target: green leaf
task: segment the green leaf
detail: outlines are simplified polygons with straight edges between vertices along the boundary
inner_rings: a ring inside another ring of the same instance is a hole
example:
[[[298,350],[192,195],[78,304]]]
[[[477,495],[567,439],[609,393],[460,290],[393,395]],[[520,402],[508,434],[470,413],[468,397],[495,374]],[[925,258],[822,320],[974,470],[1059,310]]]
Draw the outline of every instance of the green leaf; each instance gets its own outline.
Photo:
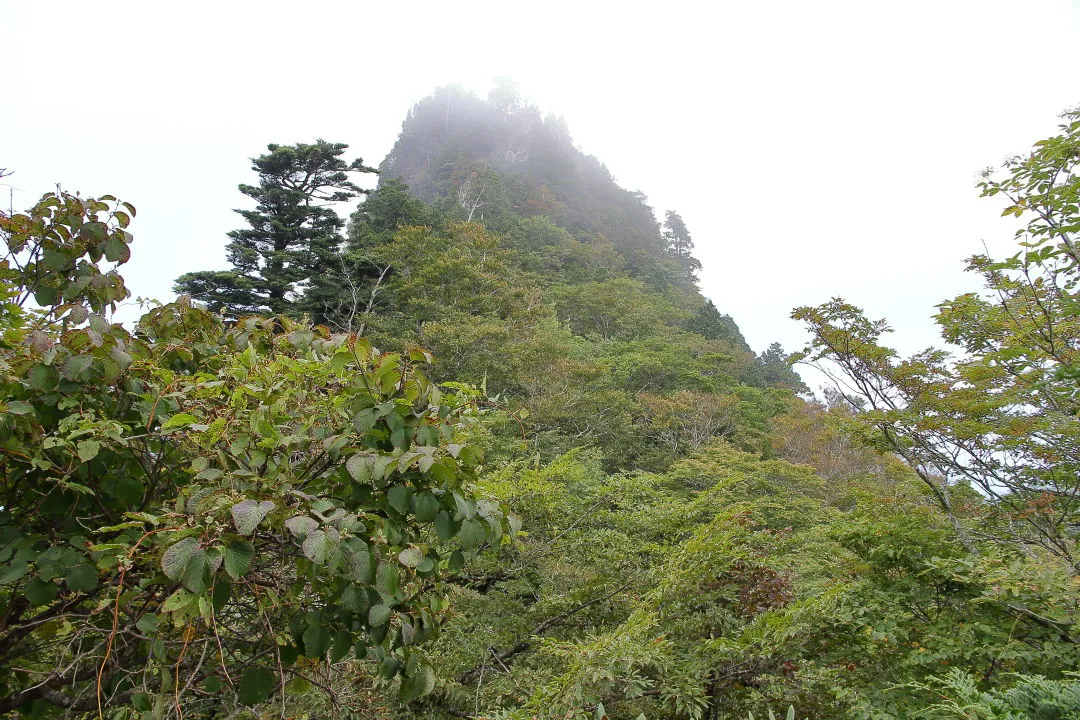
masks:
[[[222,577],[218,576],[214,583],[212,591],[212,605],[215,612],[220,612],[227,604],[231,596],[232,584]]]
[[[311,330],[307,329],[302,329],[290,332],[287,337],[289,343],[299,349],[303,350],[309,347],[315,336]]]
[[[213,621],[213,609],[211,601],[205,595],[200,595],[198,598],[198,613],[209,626]]]
[[[210,566],[207,554],[204,549],[198,548],[189,557],[185,567],[182,579],[182,585],[195,594],[202,594],[210,584]]]
[[[379,676],[386,680],[391,680],[397,675],[402,664],[400,660],[392,656],[386,656],[379,662],[378,669]]]
[[[66,585],[71,590],[79,592],[89,592],[98,586],[98,573],[95,567],[89,563],[85,563],[77,566],[70,571],[66,578]]]
[[[378,604],[371,607],[368,613],[368,625],[371,627],[382,627],[388,623],[391,615],[391,611],[389,607],[383,604]]]
[[[170,580],[179,580],[184,574],[189,560],[198,548],[198,541],[194,538],[188,537],[182,539],[167,549],[162,557],[161,566],[164,573]]]
[[[198,422],[198,418],[192,414],[183,412],[172,415],[161,427],[161,431],[167,431],[187,426]]]
[[[422,492],[414,497],[413,504],[413,511],[417,521],[423,523],[429,522],[435,519],[442,506],[438,499],[431,492]]]
[[[239,682],[237,689],[238,700],[245,705],[254,705],[264,702],[270,698],[277,684],[276,674],[269,669],[258,666],[251,666],[244,673]]]
[[[147,712],[151,711],[153,706],[152,697],[149,693],[137,693],[131,696],[131,702],[133,707],[140,712]]]
[[[401,379],[401,374],[394,370],[389,370],[382,372],[376,372],[377,380],[380,390],[386,395],[393,393]]]
[[[253,500],[246,500],[232,506],[231,512],[237,532],[243,535],[249,535],[253,533],[259,524],[275,507],[274,503],[270,501],[264,501],[257,503]]]
[[[295,664],[300,655],[299,649],[293,645],[278,645],[278,656],[282,664],[291,666],[291,665]]]
[[[31,387],[36,390],[44,392],[54,389],[59,380],[59,374],[55,368],[48,365],[38,364],[31,368],[28,375]]]
[[[363,435],[374,426],[378,419],[378,411],[374,408],[368,408],[359,412],[353,416],[352,421],[354,428],[358,434]]]
[[[107,226],[102,222],[92,220],[84,223],[80,228],[79,233],[80,237],[95,242],[101,242],[105,237],[107,230]]]
[[[9,564],[0,569],[0,585],[13,583],[25,576],[28,570],[28,564],[25,560],[17,558]]]
[[[348,571],[349,576],[355,581],[363,583],[371,583],[374,577],[375,567],[375,559],[370,549],[366,543],[358,538],[349,538],[341,543],[341,547]]]
[[[334,544],[328,534],[322,530],[317,530],[304,539],[302,546],[302,550],[305,556],[314,563],[318,565],[325,564],[329,554]]]
[[[412,568],[417,567],[424,558],[422,551],[419,548],[411,547],[402,551],[398,557],[400,562],[407,567]]]
[[[462,548],[467,551],[477,548],[483,543],[487,536],[488,527],[486,522],[478,518],[466,519],[461,525],[460,540]]]
[[[93,440],[84,440],[77,443],[77,452],[79,457],[82,462],[88,462],[92,460],[98,455],[101,446],[100,442]]]
[[[374,460],[373,456],[361,453],[350,456],[346,463],[346,468],[353,480],[359,483],[366,484],[371,483],[374,464]]]
[[[78,381],[84,379],[93,362],[93,357],[84,355],[75,355],[68,358],[64,363],[62,369],[62,374],[64,378],[70,381]]]
[[[59,296],[59,292],[56,288],[46,287],[41,287],[36,290],[34,295],[35,301],[40,307],[45,308],[53,306],[56,302]]]
[[[435,523],[435,527],[438,538],[443,542],[447,542],[453,538],[457,532],[456,524],[451,514],[447,510],[443,510],[438,513]]]
[[[4,407],[5,412],[16,415],[22,415],[34,413],[34,407],[29,403],[22,401],[9,401]]]
[[[197,596],[182,588],[180,588],[167,598],[161,609],[162,612],[173,612],[187,608],[192,602],[196,600]]]
[[[404,429],[405,428],[397,428],[391,432],[391,442],[394,447],[398,449],[404,450],[409,447],[409,441]]]
[[[435,686],[435,673],[430,663],[425,661],[420,663],[415,674],[402,678],[399,700],[405,704],[431,693]]]
[[[144,633],[150,635],[156,632],[159,622],[158,616],[154,613],[144,613],[139,619],[136,624],[136,627]]]
[[[306,677],[298,676],[292,678],[285,686],[285,693],[296,696],[308,693],[313,687],[310,681]]]
[[[313,518],[306,516],[295,516],[285,521],[285,526],[295,537],[300,538],[306,537],[315,531],[318,527],[318,523]]]
[[[106,259],[111,262],[127,262],[130,258],[131,252],[129,246],[124,242],[123,238],[113,234],[104,242],[104,251]]]
[[[90,488],[82,484],[69,481],[63,481],[62,483],[65,489],[71,490],[78,493],[90,496],[94,496],[95,492]]]
[[[388,563],[384,563],[378,566],[376,573],[376,589],[383,595],[388,598],[394,598],[398,593],[400,586],[400,574],[398,569],[395,565]]]
[[[229,543],[223,550],[224,566],[227,574],[234,579],[239,579],[245,575],[250,568],[255,552],[253,545],[249,542],[244,540],[236,540]]]
[[[409,506],[410,492],[406,486],[396,485],[388,489],[387,494],[387,499],[390,506],[399,513],[404,515],[408,510]]]
[[[353,634],[344,630],[339,630],[334,636],[330,657],[330,662],[335,663],[346,657],[353,646]]]
[[[313,624],[303,633],[303,639],[306,657],[319,658],[323,656],[329,648],[331,640],[331,636],[329,630],[321,624]]]
[[[61,251],[46,249],[41,256],[41,262],[43,266],[51,270],[62,270],[70,264],[71,259],[67,253]]]
[[[372,475],[372,481],[375,482],[377,487],[381,487],[385,485],[383,481],[387,478],[388,472],[388,468],[396,462],[396,458],[389,456],[378,456],[375,461],[375,466]]]
[[[132,362],[132,357],[126,352],[117,348],[114,348],[110,350],[109,356],[116,362],[119,369],[122,372],[128,369]]]
[[[59,589],[55,583],[42,580],[38,578],[34,578],[27,583],[24,590],[25,598],[34,606],[45,605],[56,597]]]
[[[101,314],[94,314],[89,317],[89,324],[91,329],[101,334],[105,334],[109,332],[111,328],[111,326],[107,319]]]
[[[341,596],[341,604],[348,610],[354,613],[366,613],[369,608],[369,603],[367,591],[355,585],[349,585],[343,592]]]
[[[477,511],[477,503],[473,499],[464,497],[455,490],[452,494],[457,511],[455,517],[458,520],[475,518]]]
[[[453,460],[447,458],[443,458],[431,466],[430,473],[435,480],[443,486],[449,487],[453,487],[456,481],[457,475],[457,468]]]

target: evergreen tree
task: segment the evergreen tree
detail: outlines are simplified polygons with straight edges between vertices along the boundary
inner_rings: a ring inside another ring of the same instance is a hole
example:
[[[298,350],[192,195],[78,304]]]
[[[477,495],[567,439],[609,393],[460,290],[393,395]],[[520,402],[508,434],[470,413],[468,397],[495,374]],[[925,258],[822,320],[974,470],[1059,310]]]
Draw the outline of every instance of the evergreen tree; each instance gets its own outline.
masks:
[[[397,178],[380,183],[379,187],[367,196],[350,218],[348,228],[349,246],[350,250],[360,250],[373,245],[389,241],[397,230],[403,225],[428,226],[436,225],[439,216],[432,207],[411,195],[407,184]]]
[[[692,255],[694,246],[691,236],[684,221],[678,213],[668,210],[666,214],[663,233],[666,244],[667,252],[681,265],[686,279],[692,282],[697,282],[702,263]]]
[[[720,313],[711,300],[706,300],[705,304],[698,309],[686,324],[685,328],[708,339],[725,341],[733,346],[749,352],[751,349],[734,320],[730,315]]]
[[[407,226],[433,226],[439,223],[439,215],[435,209],[409,194],[408,186],[400,180],[389,180],[370,193],[348,220],[348,241],[344,249],[329,255],[305,292],[300,307],[314,322],[337,330],[353,332],[365,328],[365,320],[374,308],[389,266],[372,255],[379,246],[392,241],[399,228]]]
[[[342,241],[340,230],[344,224],[329,204],[350,201],[363,191],[349,180],[349,172],[376,172],[357,159],[350,163],[341,158],[348,145],[317,140],[314,144],[298,144],[294,146],[268,145],[269,152],[253,160],[253,167],[260,175],[259,185],[239,185],[240,191],[258,202],[255,210],[237,210],[251,227],[231,231],[227,254],[233,270],[189,273],[180,277],[173,288],[178,292],[188,294],[229,316],[266,311],[275,314],[298,314],[298,300],[310,278],[322,267],[332,263]]]
[[[763,352],[757,357],[758,373],[760,385],[764,387],[774,387],[779,386],[786,387],[797,392],[806,393],[810,391],[791,365],[790,356],[778,342],[774,342]]]

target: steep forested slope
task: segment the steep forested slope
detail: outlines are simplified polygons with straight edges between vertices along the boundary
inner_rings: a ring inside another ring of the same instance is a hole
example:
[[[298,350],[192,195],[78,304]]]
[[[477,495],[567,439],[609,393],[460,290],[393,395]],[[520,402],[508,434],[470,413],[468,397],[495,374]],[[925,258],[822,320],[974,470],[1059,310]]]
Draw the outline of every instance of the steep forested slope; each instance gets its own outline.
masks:
[[[597,160],[575,149],[563,123],[521,103],[508,88],[498,89],[487,102],[454,88],[444,88],[419,103],[409,114],[397,143],[382,165],[379,188],[362,204],[349,226],[349,246],[354,266],[368,268],[358,283],[361,297],[377,295],[363,329],[387,347],[413,342],[433,349],[441,375],[482,384],[515,419],[522,440],[545,457],[575,447],[594,445],[604,449],[608,466],[658,468],[718,437],[727,437],[746,449],[761,449],[768,418],[783,410],[791,388],[803,387],[777,347],[757,358],[749,349],[733,320],[702,298],[693,280],[696,267],[689,231],[674,212],[661,229],[642,195],[621,189]],[[315,284],[318,295],[343,295],[330,286],[343,280],[330,278]],[[340,317],[324,312],[325,321],[340,324]]]
[[[117,268],[130,258],[132,205],[51,193],[28,213],[0,217],[6,249],[0,272],[0,707],[34,718],[383,718],[740,719],[778,709],[809,718],[1073,718],[1080,712],[1080,585],[1077,580],[1080,336],[1077,313],[1080,116],[982,188],[1011,198],[1008,214],[1029,214],[1025,251],[1002,262],[972,258],[990,294],[963,296],[941,306],[944,337],[966,348],[960,360],[934,350],[904,361],[878,342],[886,327],[841,301],[797,311],[814,333],[805,357],[827,361],[850,381],[821,402],[798,397],[801,385],[778,344],[755,356],[732,319],[698,293],[691,232],[674,211],[659,224],[642,196],[620,189],[600,163],[575,149],[562,122],[545,118],[502,85],[486,101],[446,87],[413,108],[375,188],[345,221],[329,207],[361,195],[350,174],[371,170],[335,142],[274,146],[252,162],[259,181],[240,190],[258,203],[226,245],[233,269],[185,274],[176,287],[194,296],[150,311],[133,331],[108,321],[106,311],[128,295]]]
[[[510,229],[521,216],[545,216],[580,242],[614,251],[614,271],[625,271],[662,289],[677,283],[683,274],[672,262],[656,220],[643,195],[620,188],[600,161],[575,149],[564,123],[555,117],[543,117],[536,108],[523,104],[509,85],[494,90],[487,102],[454,87],[444,88],[414,106],[391,153],[380,166],[383,178],[400,178],[421,198],[438,203],[450,201],[498,232]]]

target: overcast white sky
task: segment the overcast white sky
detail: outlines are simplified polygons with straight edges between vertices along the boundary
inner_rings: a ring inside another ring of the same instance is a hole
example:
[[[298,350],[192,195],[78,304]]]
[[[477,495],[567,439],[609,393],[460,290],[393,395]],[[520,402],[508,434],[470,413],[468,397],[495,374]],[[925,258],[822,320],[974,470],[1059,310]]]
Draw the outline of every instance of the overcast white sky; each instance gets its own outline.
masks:
[[[897,346],[910,351],[936,341],[930,317],[937,302],[978,285],[962,271],[962,260],[982,246],[1007,247],[1013,227],[998,218],[1000,204],[977,198],[976,173],[1054,131],[1060,111],[1080,103],[1076,50],[1080,45],[1080,4],[1063,0],[967,0],[602,3],[596,2],[193,2],[180,3],[7,0],[0,8],[0,60],[5,91],[0,121],[0,167],[13,168],[14,206],[22,210],[57,183],[86,194],[112,193],[137,205],[134,256],[124,275],[135,294],[169,300],[172,279],[186,271],[224,266],[225,233],[243,223],[231,210],[245,203],[235,185],[253,181],[249,160],[270,144],[326,139],[345,143],[372,165],[390,150],[408,108],[438,85],[458,82],[485,95],[495,75],[514,78],[527,100],[565,117],[578,146],[599,157],[626,188],[644,191],[658,212],[675,208],[688,223],[704,266],[701,290],[737,320],[755,350],[776,339],[796,350],[805,335],[788,316],[792,307],[840,296],[892,321]]]

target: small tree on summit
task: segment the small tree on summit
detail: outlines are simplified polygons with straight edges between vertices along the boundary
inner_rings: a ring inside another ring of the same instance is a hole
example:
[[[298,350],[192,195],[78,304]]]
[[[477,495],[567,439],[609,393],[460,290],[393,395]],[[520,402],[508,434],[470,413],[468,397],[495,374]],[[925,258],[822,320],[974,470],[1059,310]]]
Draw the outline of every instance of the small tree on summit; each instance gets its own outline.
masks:
[[[663,234],[668,252],[681,266],[687,280],[697,282],[702,263],[692,255],[694,245],[685,223],[679,214],[669,210],[666,214]]]
[[[266,311],[275,314],[297,314],[297,297],[308,280],[337,253],[342,241],[340,231],[345,223],[328,204],[349,201],[364,192],[349,179],[349,172],[376,172],[357,159],[349,163],[341,158],[348,145],[317,140],[314,144],[268,145],[269,152],[253,160],[253,167],[260,175],[258,186],[240,185],[239,190],[258,202],[255,210],[237,210],[251,227],[230,232],[227,254],[233,270],[188,273],[177,279],[174,289],[208,303],[211,309],[229,315]]]

